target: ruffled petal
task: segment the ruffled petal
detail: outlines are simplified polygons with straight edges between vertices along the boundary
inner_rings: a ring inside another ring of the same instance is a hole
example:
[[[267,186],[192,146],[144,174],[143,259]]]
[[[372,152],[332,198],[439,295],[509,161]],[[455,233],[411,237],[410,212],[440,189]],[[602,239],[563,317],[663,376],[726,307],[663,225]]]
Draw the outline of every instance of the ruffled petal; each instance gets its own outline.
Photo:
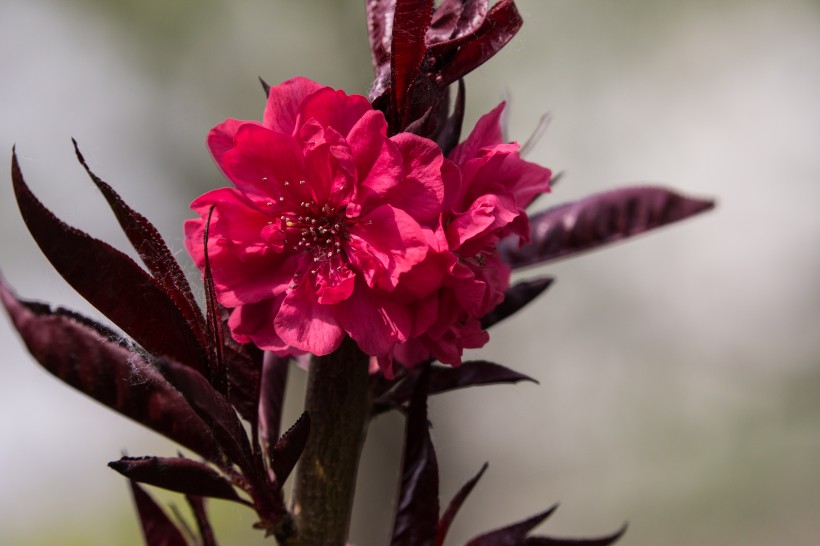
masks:
[[[459,165],[463,165],[468,160],[477,156],[482,148],[484,148],[503,143],[503,136],[501,130],[500,120],[506,103],[502,102],[495,108],[481,117],[470,134],[465,141],[455,147],[451,152],[448,157]]]
[[[301,105],[308,96],[323,88],[320,84],[303,77],[297,77],[285,81],[278,85],[271,87],[265,109],[263,119],[264,126],[276,132],[293,135],[296,128],[296,122]]]
[[[374,110],[366,98],[360,95],[348,95],[343,91],[326,87],[306,97],[301,106],[297,125],[301,125],[311,120],[316,120],[324,127],[331,127],[344,137],[347,137],[354,125],[368,112]]]
[[[348,258],[363,275],[369,286],[373,287],[378,286],[385,290],[395,289],[401,274],[409,270],[425,258],[428,248],[424,234],[415,219],[402,210],[385,205],[377,208],[369,214],[358,219],[349,229],[350,240],[344,245]]]
[[[356,341],[362,351],[371,356],[378,356],[385,355],[390,352],[396,343],[403,342],[408,339],[412,331],[412,313],[407,306],[398,304],[387,297],[381,297],[359,280],[356,285],[354,293],[351,297],[337,305],[339,322],[352,339]]]
[[[340,327],[336,318],[336,306],[324,305],[319,303],[313,290],[313,283],[303,279],[292,291],[287,294],[274,320],[276,332],[287,344],[315,355],[325,355],[334,351],[341,343],[344,337],[344,330]]]

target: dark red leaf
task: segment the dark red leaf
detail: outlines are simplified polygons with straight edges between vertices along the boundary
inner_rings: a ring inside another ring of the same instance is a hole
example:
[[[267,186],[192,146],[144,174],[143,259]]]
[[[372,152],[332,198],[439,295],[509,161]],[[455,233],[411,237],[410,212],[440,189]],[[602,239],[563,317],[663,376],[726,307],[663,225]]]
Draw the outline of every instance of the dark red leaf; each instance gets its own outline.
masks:
[[[466,482],[453,498],[444,513],[439,520],[435,546],[442,546],[451,524],[458,512],[461,506],[471,492],[486,470],[489,465],[485,462],[481,469],[473,478]]]
[[[260,455],[252,451],[250,443],[236,413],[226,399],[208,383],[206,379],[196,371],[167,359],[158,359],[157,366],[173,386],[178,389],[203,421],[209,426],[222,449],[231,460],[240,467],[251,489],[249,492],[253,498],[255,507],[261,517],[274,521],[286,513],[281,493],[272,489]]]
[[[444,124],[437,138],[437,143],[446,157],[460,140],[465,109],[465,85],[463,79],[458,79],[458,85],[456,99],[453,112]]]
[[[427,386],[429,375],[429,366],[424,366],[412,396],[408,411],[401,479],[394,525],[391,546],[433,546],[437,532],[439,509],[438,486],[438,470],[435,452],[430,436],[427,415]]]
[[[271,454],[271,467],[274,473],[278,485],[282,487],[296,464],[304,449],[308,439],[310,430],[310,417],[307,412],[303,412],[299,418],[291,428],[283,434],[276,444]]]
[[[521,522],[483,534],[474,538],[467,543],[466,546],[521,546],[527,535],[530,531],[550,516],[558,506],[553,507]]]
[[[239,497],[230,482],[217,472],[207,465],[193,460],[181,457],[168,458],[150,457],[124,457],[117,461],[110,462],[108,466],[132,480],[165,489],[195,496],[218,498],[248,504],[250,504]]]
[[[464,0],[443,0],[439,6],[434,10],[431,21],[431,24],[426,35],[428,46],[442,41],[446,41],[452,38],[462,13],[464,6]]]
[[[229,458],[247,473],[254,472],[254,464],[250,444],[240,421],[230,404],[219,392],[215,390],[201,374],[190,368],[166,359],[158,359],[156,365],[165,377],[182,395],[201,419],[208,425],[217,441]]]
[[[458,21],[451,38],[455,39],[476,32],[484,22],[487,16],[489,8],[489,0],[461,0],[464,4]]]
[[[203,498],[186,494],[186,500],[191,508],[199,530],[202,542],[202,546],[217,546],[217,544],[213,530],[208,518],[205,508],[205,502]]]
[[[261,77],[259,77],[259,80],[264,92],[265,96],[268,97],[270,93],[271,86]]]
[[[627,530],[627,525],[624,525],[620,530],[613,534],[604,537],[594,538],[583,538],[579,539],[565,538],[535,537],[529,537],[523,542],[522,546],[609,546],[619,540]]]
[[[390,58],[391,64],[392,113],[394,117],[393,132],[399,131],[395,124],[400,123],[402,128],[414,120],[405,120],[405,104],[410,86],[415,82],[427,49],[425,40],[426,32],[431,22],[434,0],[396,0],[392,31],[391,52]]]
[[[393,16],[396,6],[396,0],[366,0],[367,20],[373,66],[377,74],[384,68],[390,66],[390,56],[393,27]]]
[[[511,238],[502,240],[497,248],[502,259],[514,268],[518,268],[546,262],[622,240],[714,208],[714,201],[687,197],[667,189],[656,187],[631,187],[595,194],[576,202],[562,205],[530,216],[531,241],[520,248]]]
[[[495,324],[516,313],[545,291],[555,279],[551,277],[542,277],[533,280],[523,281],[517,283],[506,290],[504,300],[481,319],[482,328],[486,329]]]
[[[51,263],[73,288],[147,350],[152,353],[169,356],[190,366],[200,367],[205,358],[202,348],[188,321],[178,307],[161,286],[132,260],[121,252],[79,230],[65,224],[50,212],[31,192],[25,183],[14,152],[12,166],[12,176],[15,193],[22,216],[33,237]]]
[[[229,386],[227,394],[228,399],[238,412],[242,418],[249,422],[253,431],[257,431],[258,427],[262,358],[262,351],[251,344],[241,345],[232,338],[227,323],[228,311],[220,306],[222,317],[221,325],[223,330],[222,338],[224,345],[223,351]]]
[[[269,454],[279,439],[283,404],[289,369],[289,357],[279,357],[272,353],[265,351],[263,360],[259,401],[259,426],[262,443],[265,452]]]
[[[138,353],[124,345],[117,343],[115,335],[104,327],[76,314],[60,309],[53,311],[47,305],[18,300],[0,279],[0,297],[12,321],[34,358],[48,371],[63,381],[101,403],[213,461],[221,460],[220,450],[212,434],[180,394]]]
[[[513,0],[502,0],[492,7],[478,29],[474,32],[462,35],[455,39],[430,46],[428,53],[433,65],[429,70],[436,75],[436,83],[443,88],[461,78],[485,62],[493,56],[511,40],[521,27],[523,22]]]
[[[486,361],[467,361],[457,368],[441,366],[431,366],[429,383],[427,389],[429,396],[461,388],[502,383],[516,383],[520,381],[538,382],[532,378],[498,364]],[[392,408],[409,400],[419,381],[419,373],[414,370],[408,377],[394,388],[383,395],[377,402],[377,406],[385,405]]]
[[[194,330],[200,342],[204,344],[204,325],[203,318],[186,278],[182,270],[156,228],[146,218],[126,204],[110,185],[103,181],[91,170],[80,151],[76,141],[72,139],[76,155],[82,166],[108,202],[124,232],[157,283],[173,301]]]
[[[139,515],[146,546],[189,546],[180,531],[159,506],[136,482],[130,481],[131,489],[135,504]]]
[[[208,241],[211,218],[215,205],[213,205],[209,211],[205,227],[203,240],[204,254],[204,282],[206,301],[206,310],[209,357],[209,381],[221,394],[227,394],[227,373],[225,368],[223,335],[222,316],[221,308],[217,301],[215,287],[209,261]]]

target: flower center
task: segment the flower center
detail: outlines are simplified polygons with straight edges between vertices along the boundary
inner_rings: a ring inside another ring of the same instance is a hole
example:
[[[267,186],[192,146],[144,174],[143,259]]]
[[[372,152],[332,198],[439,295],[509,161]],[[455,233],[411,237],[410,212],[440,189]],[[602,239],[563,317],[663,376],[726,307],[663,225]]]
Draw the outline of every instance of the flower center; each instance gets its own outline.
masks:
[[[312,201],[300,203],[298,212],[286,214],[280,217],[282,231],[286,236],[285,247],[291,251],[309,253],[315,265],[311,269],[312,274],[326,267],[330,270],[340,271],[347,261],[343,246],[348,237],[347,229],[351,222],[344,214],[345,207],[333,207],[326,202],[322,206]]]

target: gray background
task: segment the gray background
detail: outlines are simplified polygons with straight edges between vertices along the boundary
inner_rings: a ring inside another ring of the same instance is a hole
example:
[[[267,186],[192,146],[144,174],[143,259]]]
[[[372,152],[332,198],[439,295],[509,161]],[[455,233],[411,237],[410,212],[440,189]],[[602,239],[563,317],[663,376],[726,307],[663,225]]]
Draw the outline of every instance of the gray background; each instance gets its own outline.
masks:
[[[820,354],[818,281],[820,270],[820,156],[820,5],[817,1],[518,0],[526,25],[511,46],[468,79],[468,126],[507,95],[511,138],[525,141],[544,111],[555,119],[530,158],[568,174],[540,208],[633,181],[662,183],[720,200],[718,211],[636,241],[523,275],[556,274],[559,281],[539,303],[495,329],[483,355],[538,378],[542,384],[467,390],[431,402],[445,500],[487,460],[491,467],[456,521],[449,544],[460,544],[477,532],[520,519],[561,500],[562,507],[542,529],[557,534],[604,533],[631,522],[623,545],[816,545],[820,530],[815,518],[820,508]],[[161,229],[174,249],[182,254],[181,225],[192,197],[225,184],[204,149],[205,132],[226,117],[260,119],[264,101],[256,76],[274,83],[299,74],[350,92],[366,93],[371,76],[361,1],[0,0],[0,268],[22,296],[41,298],[99,316],[56,275],[29,237],[15,207],[8,177],[11,145],[17,143],[23,169],[33,190],[65,220],[125,249],[109,210],[74,160],[69,138],[76,137],[94,169]],[[133,545],[141,543],[124,480],[104,466],[126,449],[131,454],[174,455],[176,447],[71,391],[33,364],[3,315],[0,319],[0,545]],[[384,544],[389,523],[402,420],[389,416],[374,423],[363,460],[353,541],[360,546]],[[223,545],[263,543],[247,509],[213,502],[216,530]],[[301,387],[297,371],[287,418],[297,415]]]

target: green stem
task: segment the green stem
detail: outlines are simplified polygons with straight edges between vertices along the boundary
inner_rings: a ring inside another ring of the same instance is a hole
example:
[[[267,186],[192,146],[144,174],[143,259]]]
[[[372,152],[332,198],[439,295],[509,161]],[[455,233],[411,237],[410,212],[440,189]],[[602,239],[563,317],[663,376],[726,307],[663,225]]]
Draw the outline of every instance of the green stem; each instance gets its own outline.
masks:
[[[305,406],[311,421],[310,435],[297,469],[294,491],[294,512],[298,533],[299,544],[303,546],[345,546],[349,530],[359,459],[369,423],[371,404],[369,389],[368,356],[361,352],[355,342],[347,338],[335,353],[322,357],[313,356],[309,370]]]

